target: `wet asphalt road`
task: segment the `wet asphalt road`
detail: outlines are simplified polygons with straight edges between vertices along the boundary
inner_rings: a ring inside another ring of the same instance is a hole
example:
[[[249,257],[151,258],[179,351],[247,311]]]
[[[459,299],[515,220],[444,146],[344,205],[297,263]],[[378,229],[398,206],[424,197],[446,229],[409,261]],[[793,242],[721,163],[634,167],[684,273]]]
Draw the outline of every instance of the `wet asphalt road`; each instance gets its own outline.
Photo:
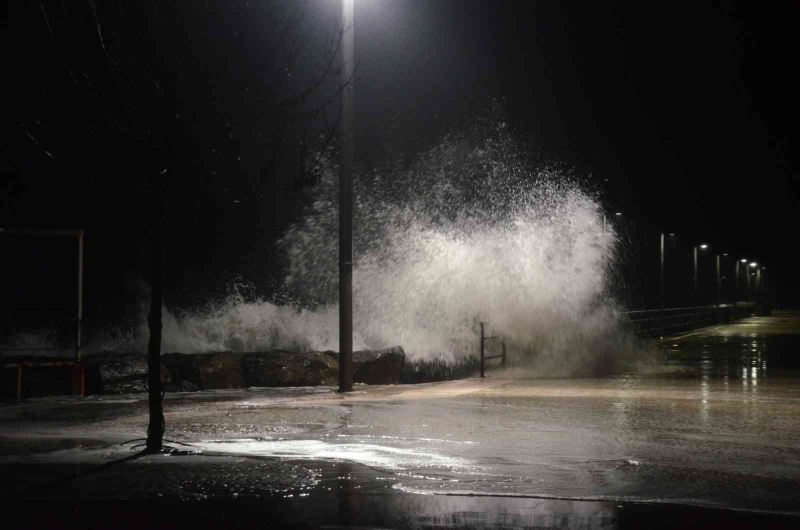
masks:
[[[800,313],[780,313],[676,337],[660,344],[659,360],[629,374],[605,378],[559,379],[532,378],[521,372],[490,372],[488,378],[409,386],[359,387],[354,394],[342,397],[329,388],[265,389],[168,395],[166,403],[167,435],[177,454],[131,458],[147,426],[146,395],[107,396],[88,399],[44,398],[0,405],[0,463],[4,498],[14,498],[34,522],[53,527],[49,514],[81,527],[103,514],[129,513],[111,526],[169,526],[178,523],[275,526],[357,525],[403,527],[570,527],[605,528],[647,526],[760,524],[793,526],[800,511]],[[151,519],[136,520],[149,505],[159,506]],[[25,510],[32,503],[48,510]]]

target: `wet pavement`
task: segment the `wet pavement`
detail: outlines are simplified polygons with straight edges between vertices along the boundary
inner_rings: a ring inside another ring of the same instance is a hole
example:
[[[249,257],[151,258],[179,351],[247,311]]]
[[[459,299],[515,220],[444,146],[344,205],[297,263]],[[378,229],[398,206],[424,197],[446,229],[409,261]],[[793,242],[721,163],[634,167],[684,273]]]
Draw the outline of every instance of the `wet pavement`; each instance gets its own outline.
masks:
[[[524,372],[489,372],[487,378],[408,386],[361,386],[345,397],[326,387],[168,394],[165,404],[167,432],[174,455],[135,456],[147,424],[146,395],[34,399],[0,405],[0,492],[18,501],[18,515],[30,518],[30,526],[109,526],[107,517],[115,517],[111,526],[254,526],[341,526],[455,528],[581,527],[600,528],[697,526],[796,526],[800,516],[800,313],[785,312],[678,336],[660,343],[658,359],[632,373],[603,378],[553,379],[528,377]]]

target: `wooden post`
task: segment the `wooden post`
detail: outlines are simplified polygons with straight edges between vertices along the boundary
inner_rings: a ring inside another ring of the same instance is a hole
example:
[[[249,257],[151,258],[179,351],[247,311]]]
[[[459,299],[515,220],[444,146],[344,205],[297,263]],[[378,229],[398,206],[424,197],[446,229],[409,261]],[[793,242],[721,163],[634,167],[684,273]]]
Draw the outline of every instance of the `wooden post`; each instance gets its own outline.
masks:
[[[663,310],[664,308],[664,283],[665,249],[665,234],[661,232],[660,237],[660,309]]]
[[[18,363],[17,368],[17,401],[21,400],[22,396],[22,389],[23,365]]]
[[[480,377],[483,378],[485,377],[485,371],[484,367],[485,361],[485,341],[484,324],[482,321],[480,324]]]
[[[501,365],[504,369],[506,366],[506,358],[507,360],[506,353],[506,344],[504,339],[503,338],[501,344],[502,348],[502,352]]]
[[[84,233],[82,229],[78,231],[77,280],[77,314],[76,337],[76,350],[75,357],[77,362],[81,361],[82,331],[83,301],[83,273],[84,251]]]

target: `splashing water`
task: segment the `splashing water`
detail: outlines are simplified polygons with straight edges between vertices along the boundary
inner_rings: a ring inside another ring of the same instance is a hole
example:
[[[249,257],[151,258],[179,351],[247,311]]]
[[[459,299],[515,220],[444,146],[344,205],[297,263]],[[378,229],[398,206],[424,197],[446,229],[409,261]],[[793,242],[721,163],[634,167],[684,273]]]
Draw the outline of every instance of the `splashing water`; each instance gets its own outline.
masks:
[[[604,230],[599,203],[578,185],[573,177],[520,140],[502,123],[484,117],[446,137],[407,168],[360,173],[355,180],[356,212],[354,222],[354,348],[361,349],[402,345],[411,358],[438,356],[450,360],[476,353],[478,322],[486,322],[489,333],[505,335],[515,358],[534,357],[541,363],[568,357],[581,361],[617,329],[607,284],[616,244],[614,231]],[[288,261],[285,292],[296,304],[282,305],[233,297],[218,308],[165,317],[164,342],[166,351],[254,350],[275,348],[319,350],[338,350],[338,309],[336,305],[338,273],[338,168],[322,163],[315,198],[301,221],[288,230],[280,243]]]

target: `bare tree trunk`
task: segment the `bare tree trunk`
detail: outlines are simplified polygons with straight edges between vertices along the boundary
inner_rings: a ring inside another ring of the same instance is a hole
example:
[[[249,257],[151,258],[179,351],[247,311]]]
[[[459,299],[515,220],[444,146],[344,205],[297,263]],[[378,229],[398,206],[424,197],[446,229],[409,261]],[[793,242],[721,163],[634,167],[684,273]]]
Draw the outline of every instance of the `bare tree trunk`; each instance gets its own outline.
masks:
[[[149,422],[146,447],[148,452],[161,452],[165,425],[164,420],[162,402],[161,360],[162,310],[162,255],[163,243],[162,239],[164,195],[164,183],[165,173],[160,173],[153,178],[151,214],[152,232],[152,268],[151,291],[151,305],[148,320],[150,334],[148,348]]]

